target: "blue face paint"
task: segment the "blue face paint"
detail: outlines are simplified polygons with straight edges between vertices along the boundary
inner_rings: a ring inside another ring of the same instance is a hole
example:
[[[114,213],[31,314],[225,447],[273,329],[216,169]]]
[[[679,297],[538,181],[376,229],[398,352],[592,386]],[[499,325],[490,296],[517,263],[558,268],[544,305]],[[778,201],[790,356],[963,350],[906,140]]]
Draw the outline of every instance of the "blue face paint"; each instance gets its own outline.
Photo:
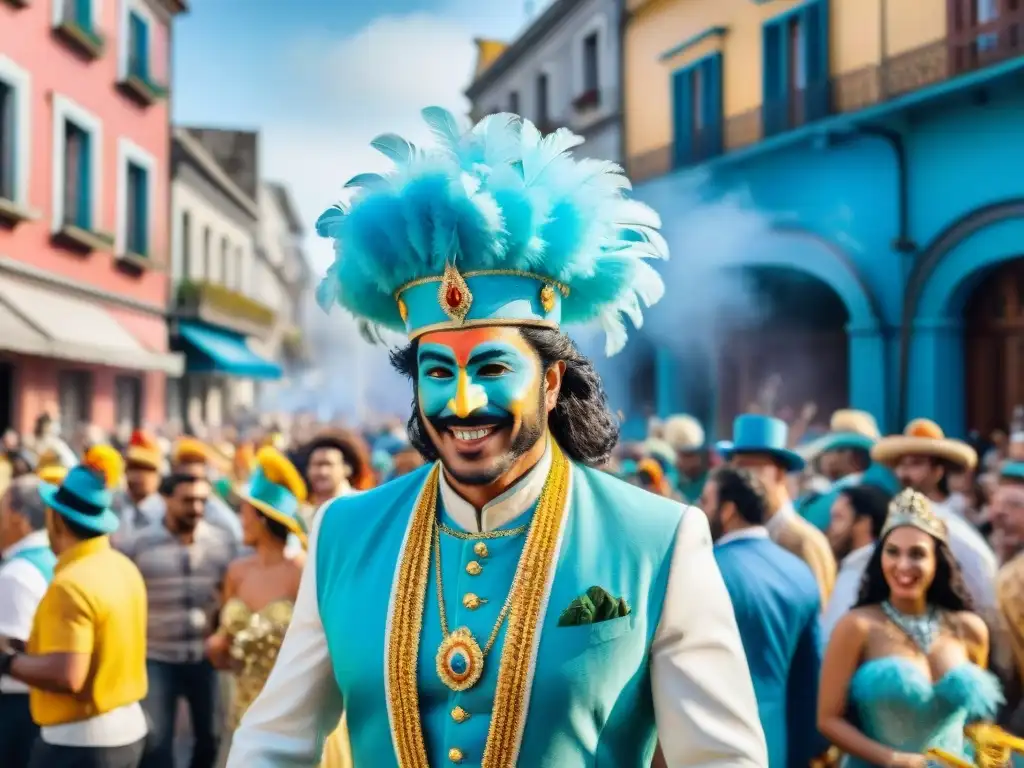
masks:
[[[462,421],[485,423],[518,421],[529,404],[539,399],[539,364],[535,356],[517,334],[501,328],[482,328],[433,334],[421,340],[418,352],[418,383],[419,401],[422,412],[431,422]]]

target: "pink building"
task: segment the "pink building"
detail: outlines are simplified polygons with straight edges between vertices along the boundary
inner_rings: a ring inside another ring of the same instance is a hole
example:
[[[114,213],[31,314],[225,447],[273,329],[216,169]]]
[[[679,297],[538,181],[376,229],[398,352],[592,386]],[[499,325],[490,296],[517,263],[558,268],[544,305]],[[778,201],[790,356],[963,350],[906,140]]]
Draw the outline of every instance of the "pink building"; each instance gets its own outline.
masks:
[[[166,377],[181,375],[183,360],[168,350],[167,313],[168,304],[170,115],[168,97],[171,24],[175,15],[185,10],[185,0],[0,0],[0,425],[28,431],[42,411],[59,416],[66,430],[87,421],[108,429],[129,423],[160,424],[166,416]]]

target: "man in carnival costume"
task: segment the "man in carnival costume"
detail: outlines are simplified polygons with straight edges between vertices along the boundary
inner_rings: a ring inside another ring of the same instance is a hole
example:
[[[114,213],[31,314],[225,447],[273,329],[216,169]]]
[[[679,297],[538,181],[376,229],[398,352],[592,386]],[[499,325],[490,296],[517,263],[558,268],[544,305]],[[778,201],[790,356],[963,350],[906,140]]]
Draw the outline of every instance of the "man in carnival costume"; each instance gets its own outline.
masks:
[[[565,323],[598,320],[607,332],[609,353],[625,344],[623,313],[639,325],[642,306],[661,298],[663,283],[645,259],[668,256],[655,212],[627,198],[628,180],[609,162],[572,159],[568,151],[582,141],[563,129],[543,138],[531,123],[509,114],[491,115],[466,134],[442,108],[423,110],[440,147],[424,151],[389,133],[373,143],[398,166],[391,175],[358,175],[351,204],[324,213],[317,232],[335,240],[337,258],[321,288],[321,304],[338,303],[372,325],[405,330],[412,343],[393,354],[394,365],[414,381],[410,438],[432,463],[377,489],[331,501],[318,516],[293,620],[274,671],[235,735],[228,768],[288,768],[315,764],[324,737],[345,710],[356,767],[532,766],[648,765],[659,741],[667,766],[767,766],[765,742],[733,611],[712,553],[707,518],[699,510],[645,493],[592,468],[608,459],[619,432],[593,367],[558,328]]]

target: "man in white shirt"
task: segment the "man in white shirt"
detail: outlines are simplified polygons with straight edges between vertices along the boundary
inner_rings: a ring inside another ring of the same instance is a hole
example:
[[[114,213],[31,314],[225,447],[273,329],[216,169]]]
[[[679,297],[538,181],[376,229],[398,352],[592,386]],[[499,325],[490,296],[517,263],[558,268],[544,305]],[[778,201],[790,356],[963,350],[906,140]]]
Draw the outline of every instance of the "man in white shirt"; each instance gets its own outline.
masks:
[[[39,479],[29,475],[14,480],[0,503],[0,549],[3,555],[0,570],[0,636],[22,648],[29,638],[36,610],[51,580],[56,559],[50,548],[45,526],[45,506],[38,492]],[[0,766],[7,768],[21,768],[28,764],[32,746],[39,732],[29,712],[28,686],[7,676],[0,678]]]
[[[979,532],[959,514],[948,506],[950,491],[948,479],[951,469],[972,470],[977,466],[977,453],[963,441],[946,438],[939,426],[928,419],[915,419],[908,424],[903,434],[885,437],[876,444],[872,451],[872,459],[893,468],[903,487],[919,491],[931,500],[934,512],[947,526],[951,551],[960,566],[966,587],[972,599],[974,610],[991,624],[995,619],[997,605],[995,587],[998,563],[995,553]]]
[[[863,574],[886,519],[890,497],[886,491],[872,485],[856,485],[841,489],[832,506],[830,523],[826,532],[831,546],[839,564],[835,586],[821,619],[822,637],[826,643],[837,622],[854,606],[858,598]]]

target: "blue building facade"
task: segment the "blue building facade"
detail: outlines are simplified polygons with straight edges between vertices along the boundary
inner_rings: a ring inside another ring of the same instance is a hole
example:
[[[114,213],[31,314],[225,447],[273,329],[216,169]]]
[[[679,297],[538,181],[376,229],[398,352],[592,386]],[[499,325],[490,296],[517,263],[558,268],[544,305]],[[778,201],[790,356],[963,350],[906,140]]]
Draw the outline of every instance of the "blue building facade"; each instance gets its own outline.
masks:
[[[914,62],[904,55],[848,75],[829,75],[828,0],[799,4],[792,13],[814,12],[804,29],[801,88],[793,91],[785,66],[795,59],[781,47],[794,44],[772,26],[786,23],[784,16],[764,25],[764,103],[758,110],[759,131],[755,140],[728,147],[746,116],[712,115],[726,140],[699,164],[689,164],[678,143],[693,144],[687,107],[673,109],[672,168],[636,183],[638,197],[656,204],[666,222],[674,217],[673,194],[685,176],[708,174],[700,193],[709,204],[721,195],[742,189],[752,207],[772,220],[772,234],[726,255],[731,263],[714,265],[749,270],[781,269],[799,274],[830,290],[845,308],[845,404],[872,412],[884,430],[897,431],[912,417],[934,418],[952,436],[993,428],[1010,419],[1009,409],[1024,388],[1009,379],[1024,377],[1024,367],[1001,365],[1000,354],[1024,354],[1024,332],[1008,324],[985,358],[971,352],[983,343],[967,310],[986,279],[1024,256],[1024,6],[1006,2],[998,21],[956,33]],[[721,425],[746,403],[717,403],[717,419],[692,398],[682,366],[695,364],[661,348],[656,357],[654,394],[659,415],[692,410]],[[695,291],[672,272],[669,299]],[[714,380],[719,350],[711,350],[702,368]],[[989,373],[968,376],[971,365],[986,367],[993,361]],[[696,265],[700,254],[675,254]]]

